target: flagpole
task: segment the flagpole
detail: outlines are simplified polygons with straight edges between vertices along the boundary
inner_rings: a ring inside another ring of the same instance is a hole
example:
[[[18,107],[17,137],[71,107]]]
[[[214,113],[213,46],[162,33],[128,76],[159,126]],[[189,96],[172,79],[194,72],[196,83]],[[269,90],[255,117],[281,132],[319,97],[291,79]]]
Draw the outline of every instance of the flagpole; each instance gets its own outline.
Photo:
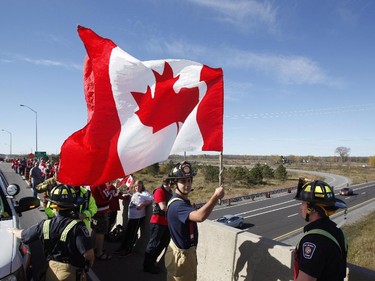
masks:
[[[223,166],[223,156],[222,152],[220,152],[219,159],[219,163],[220,167],[219,170],[220,168],[219,175],[219,186],[222,186],[223,182],[222,180]]]
[[[223,184],[222,176],[223,170],[223,154],[224,153],[220,152],[219,159],[219,186],[222,186]],[[219,206],[220,205],[222,204],[222,200],[220,198],[218,201]]]

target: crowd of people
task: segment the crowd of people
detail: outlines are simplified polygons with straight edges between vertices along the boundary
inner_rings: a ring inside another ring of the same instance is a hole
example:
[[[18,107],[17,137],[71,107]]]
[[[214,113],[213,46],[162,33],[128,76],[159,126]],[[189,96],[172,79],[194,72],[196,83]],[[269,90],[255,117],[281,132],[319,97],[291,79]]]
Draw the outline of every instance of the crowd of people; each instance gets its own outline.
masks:
[[[37,239],[41,240],[48,266],[44,280],[85,280],[85,272],[93,265],[94,260],[107,262],[117,255],[120,259],[131,255],[135,243],[143,234],[138,235],[141,225],[150,222],[150,235],[144,254],[143,268],[146,273],[158,274],[162,269],[155,263],[164,250],[164,264],[167,274],[167,280],[193,281],[197,279],[197,260],[198,230],[197,223],[206,220],[219,200],[223,198],[225,193],[223,186],[217,187],[208,202],[197,210],[189,200],[195,174],[191,164],[187,160],[177,164],[163,180],[162,184],[154,189],[152,194],[147,191],[142,180],[137,180],[133,185],[133,191],[123,184],[123,180],[119,179],[99,185],[89,186],[70,186],[58,181],[58,165],[36,161],[29,163],[30,170],[29,177],[34,196],[38,193],[45,193],[47,201],[44,207],[47,219],[25,230],[9,229],[26,244]],[[300,181],[296,198],[301,201],[301,212],[304,219],[309,223],[305,228],[305,234],[295,249],[295,280],[343,280],[345,276],[347,247],[343,233],[329,218],[338,208],[346,208],[345,202],[335,198],[333,190],[327,183],[320,181]],[[124,220],[118,249],[112,253],[108,253],[104,247],[104,241],[111,231],[117,231],[116,222],[117,214],[120,209],[120,199],[124,206]],[[146,222],[146,208],[152,205],[152,215],[150,221]]]

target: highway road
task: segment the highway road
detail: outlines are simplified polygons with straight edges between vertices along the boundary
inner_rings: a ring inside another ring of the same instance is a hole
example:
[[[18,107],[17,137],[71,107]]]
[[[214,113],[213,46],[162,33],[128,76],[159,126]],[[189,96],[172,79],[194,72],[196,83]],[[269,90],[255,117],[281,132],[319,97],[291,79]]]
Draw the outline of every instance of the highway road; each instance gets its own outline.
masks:
[[[243,216],[245,223],[243,229],[249,232],[276,240],[281,241],[288,239],[289,236],[296,235],[301,232],[306,223],[300,215],[300,201],[294,199],[295,194],[295,190],[291,193],[286,192],[273,195],[269,198],[261,197],[254,200],[249,200],[232,203],[230,206],[226,205],[215,208],[209,218],[213,220],[223,215],[230,214]],[[319,175],[324,177],[327,183],[335,187],[335,192],[338,198],[346,202],[349,210],[348,217],[350,214],[350,210],[369,202],[375,205],[375,183],[371,183],[352,186],[354,190],[354,195],[344,197],[338,194],[340,189],[350,183],[350,179],[340,176],[324,173],[319,173]],[[340,209],[334,217],[344,216],[344,211]]]

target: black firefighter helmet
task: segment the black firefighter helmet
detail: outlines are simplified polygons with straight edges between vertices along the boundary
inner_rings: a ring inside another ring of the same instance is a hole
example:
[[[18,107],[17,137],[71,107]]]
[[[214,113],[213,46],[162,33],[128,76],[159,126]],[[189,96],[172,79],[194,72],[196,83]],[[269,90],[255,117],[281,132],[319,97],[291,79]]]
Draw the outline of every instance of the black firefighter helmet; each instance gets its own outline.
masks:
[[[334,209],[343,208],[347,208],[346,203],[341,200],[336,198],[333,189],[330,185],[323,181],[319,180],[312,181],[305,183],[300,178],[295,199],[308,202],[314,204],[318,204],[318,205]]]
[[[57,205],[61,208],[70,209],[72,209],[84,203],[84,198],[80,197],[73,186],[71,186],[63,184],[60,184],[56,186],[51,190],[50,195],[47,199],[48,200],[53,204]]]
[[[196,175],[190,163],[186,161],[184,161],[176,164],[174,168],[172,169],[167,178],[167,179],[171,180],[175,180],[185,178],[191,178],[195,176]]]

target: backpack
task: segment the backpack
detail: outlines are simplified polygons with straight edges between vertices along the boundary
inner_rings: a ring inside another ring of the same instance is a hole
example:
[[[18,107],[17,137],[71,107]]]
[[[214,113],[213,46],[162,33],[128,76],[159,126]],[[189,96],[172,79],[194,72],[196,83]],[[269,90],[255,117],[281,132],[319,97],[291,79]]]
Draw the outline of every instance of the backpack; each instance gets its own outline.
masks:
[[[118,224],[112,231],[108,233],[108,237],[109,241],[114,242],[119,241],[122,237],[124,235],[124,231],[122,225]]]

